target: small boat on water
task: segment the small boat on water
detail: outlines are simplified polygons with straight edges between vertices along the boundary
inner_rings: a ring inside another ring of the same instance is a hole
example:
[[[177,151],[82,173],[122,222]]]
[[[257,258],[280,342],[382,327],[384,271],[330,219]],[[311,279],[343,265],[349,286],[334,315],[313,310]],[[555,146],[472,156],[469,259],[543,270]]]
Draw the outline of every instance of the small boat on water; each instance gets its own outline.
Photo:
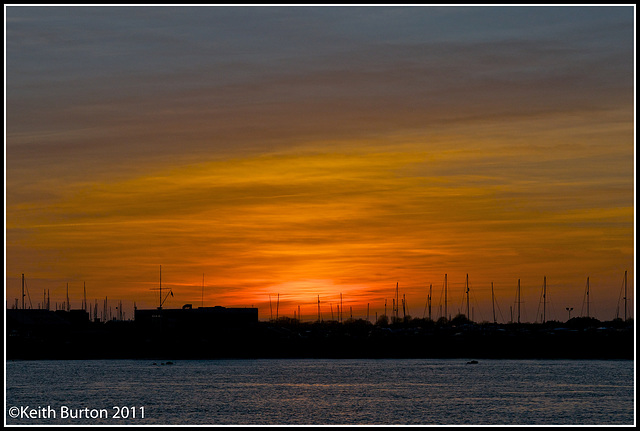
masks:
[[[478,361],[474,360],[470,360],[472,361],[468,361],[467,364],[478,364]]]

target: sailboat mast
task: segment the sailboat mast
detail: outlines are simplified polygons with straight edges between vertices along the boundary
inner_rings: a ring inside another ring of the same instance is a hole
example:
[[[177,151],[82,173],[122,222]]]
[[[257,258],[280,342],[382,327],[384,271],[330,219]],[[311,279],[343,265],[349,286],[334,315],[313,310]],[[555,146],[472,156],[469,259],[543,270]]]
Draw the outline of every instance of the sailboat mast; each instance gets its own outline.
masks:
[[[395,309],[395,313],[396,321],[399,317],[399,305],[398,286],[398,281],[397,283],[396,288],[396,292]]]
[[[546,276],[544,276],[543,291],[543,316],[542,323],[545,323],[546,321]]]
[[[470,319],[469,304],[469,291],[468,278],[468,274],[466,274],[466,290],[467,308],[467,319],[471,320]]]
[[[495,305],[494,289],[493,282],[491,282],[491,286],[492,302],[493,320],[494,324],[496,324]]]
[[[590,303],[589,298],[589,293],[590,295],[589,288],[589,277],[587,277],[587,288],[586,292],[587,304],[587,316],[589,319],[590,315],[589,304]]]
[[[448,321],[447,306],[447,274],[445,274],[444,296],[444,316],[446,321]]]
[[[624,319],[626,323],[627,317],[627,272],[625,269],[624,280]]]
[[[160,276],[159,281],[160,279],[159,292],[159,307],[157,308],[161,309],[162,307],[162,291],[161,274],[161,264],[160,266]]]
[[[22,274],[22,309],[24,310],[25,307],[24,302],[25,293],[24,292],[25,289],[24,288],[25,283],[24,280],[24,274]]]
[[[406,296],[407,295],[403,294],[403,302],[402,300],[403,308],[403,320],[407,319],[406,318]]]
[[[520,279],[518,279],[517,298],[518,296],[517,307],[517,322],[520,323],[520,308],[521,296],[520,283]]]
[[[431,310],[432,302],[432,284],[430,284],[430,287],[428,301],[428,306],[429,320],[432,320],[432,308]]]

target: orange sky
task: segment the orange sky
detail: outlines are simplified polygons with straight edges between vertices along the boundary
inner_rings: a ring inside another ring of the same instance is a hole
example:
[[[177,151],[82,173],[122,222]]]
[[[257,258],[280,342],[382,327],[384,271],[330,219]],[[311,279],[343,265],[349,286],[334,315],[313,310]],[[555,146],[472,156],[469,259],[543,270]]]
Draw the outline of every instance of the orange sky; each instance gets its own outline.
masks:
[[[346,318],[352,306],[354,318],[383,313],[386,299],[389,313],[397,282],[412,316],[423,317],[429,285],[433,286],[432,316],[438,317],[444,277],[448,273],[450,314],[464,311],[463,290],[468,273],[474,320],[491,320],[491,282],[495,289],[501,321],[507,321],[520,278],[525,322],[539,320],[543,276],[547,276],[547,319],[567,319],[566,306],[582,313],[586,278],[590,277],[591,313],[604,321],[616,317],[624,274],[628,270],[629,298],[634,301],[635,148],[632,14],[608,7],[595,13],[579,8],[541,8],[537,18],[511,9],[513,23],[539,19],[549,28],[492,25],[495,8],[445,9],[418,8],[422,22],[400,7],[391,22],[385,10],[303,9],[205,8],[211,19],[234,19],[239,27],[260,22],[255,36],[190,24],[197,18],[184,9],[177,15],[107,8],[99,17],[89,9],[53,8],[54,20],[37,8],[7,8],[6,259],[6,301],[10,307],[20,295],[20,275],[24,272],[34,308],[42,301],[43,289],[50,289],[52,303],[65,301],[67,282],[73,307],[80,307],[84,282],[89,303],[122,300],[125,311],[156,306],[160,264],[163,287],[174,291],[164,307],[192,305],[258,306],[261,320],[270,317],[269,298],[280,296],[279,314],[292,316],[299,305],[305,319],[316,319],[319,294],[323,319],[331,318],[342,292]],[[472,18],[476,31],[444,37],[428,26],[439,18],[461,25]],[[342,18],[333,28],[301,25],[331,22],[331,12]],[[376,20],[387,23],[385,40],[376,39]],[[112,28],[108,14],[127,16],[120,27]],[[74,27],[94,25],[80,36]],[[30,26],[49,36],[40,39]]]

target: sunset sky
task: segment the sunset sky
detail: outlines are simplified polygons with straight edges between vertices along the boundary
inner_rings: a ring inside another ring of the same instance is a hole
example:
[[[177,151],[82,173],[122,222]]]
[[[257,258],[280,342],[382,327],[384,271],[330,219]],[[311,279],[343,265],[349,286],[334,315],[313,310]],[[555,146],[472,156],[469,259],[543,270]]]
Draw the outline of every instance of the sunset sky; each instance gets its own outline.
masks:
[[[590,278],[591,315],[606,321],[623,314],[621,296],[624,274],[628,270],[629,315],[633,315],[635,276],[635,50],[635,7],[5,7],[6,45],[5,210],[6,222],[5,294],[8,308],[19,298],[23,273],[34,309],[43,302],[43,291],[50,288],[51,304],[65,301],[68,282],[72,308],[80,308],[84,282],[89,304],[121,301],[129,317],[133,309],[157,307],[161,264],[162,286],[173,290],[164,307],[199,306],[258,307],[261,320],[270,318],[269,298],[280,297],[279,315],[292,316],[300,305],[303,319],[316,319],[319,294],[323,319],[330,318],[343,294],[344,316],[365,317],[368,303],[371,317],[391,311],[397,283],[411,316],[422,318],[431,284],[433,318],[439,317],[445,273],[448,279],[449,314],[464,312],[464,286],[467,273],[474,321],[492,320],[491,282],[499,308],[498,321],[508,321],[520,278],[524,322],[540,320],[543,279],[547,276],[547,319],[567,320],[566,307],[573,307],[572,317],[583,314],[586,282]]]

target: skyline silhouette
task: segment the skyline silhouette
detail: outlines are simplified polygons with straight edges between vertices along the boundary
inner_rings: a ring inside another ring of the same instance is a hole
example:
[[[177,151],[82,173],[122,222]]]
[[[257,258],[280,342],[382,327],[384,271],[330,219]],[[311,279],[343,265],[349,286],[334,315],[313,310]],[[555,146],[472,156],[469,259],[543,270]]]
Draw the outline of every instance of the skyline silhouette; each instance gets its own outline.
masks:
[[[458,286],[451,286],[446,279],[440,289],[433,290],[433,285],[428,289],[421,314],[420,307],[406,298],[406,293],[402,293],[402,302],[393,298],[393,292],[386,298],[365,304],[356,306],[356,318],[375,323],[378,316],[386,316],[390,319],[404,317],[428,319],[435,321],[441,318],[451,320],[453,316],[462,315],[474,322],[527,323],[543,323],[547,321],[564,321],[562,308],[568,311],[569,307],[565,307],[556,300],[551,300],[553,287],[547,285],[546,275],[540,289],[538,301],[533,305],[522,299],[522,289],[519,278],[513,301],[496,298],[491,282],[490,312],[487,316],[486,297],[478,300],[477,293],[469,283],[467,274],[466,285],[460,290]],[[89,299],[86,295],[86,283],[83,283],[81,305],[77,306],[78,299],[66,284],[66,300],[51,300],[51,291],[44,290],[41,303],[32,301],[28,285],[24,283],[24,291],[6,308],[17,309],[85,310],[93,321],[97,315],[100,321],[133,319],[135,309],[163,307],[168,308],[179,308],[184,304],[196,307],[204,307],[205,286],[203,278],[200,302],[181,296],[175,297],[172,287],[164,287],[166,295],[162,296],[162,287],[150,289],[159,291],[155,306],[150,306],[148,301],[134,301],[129,305],[116,298]],[[349,310],[348,318],[353,319],[354,302],[340,293],[312,299],[295,303],[277,293],[269,296],[268,301],[250,301],[252,305],[243,307],[259,309],[259,319],[273,321],[280,316],[305,321],[345,321],[345,307]],[[633,289],[628,283],[626,270],[615,309],[605,309],[600,301],[594,303],[588,276],[586,286],[580,306],[570,307],[576,317],[592,317],[601,320],[625,319],[634,317],[634,306]],[[396,296],[401,291],[396,282]],[[225,305],[207,303],[208,307]],[[482,289],[481,294],[486,295],[486,289]],[[531,298],[535,295],[529,294],[524,298]],[[309,311],[317,306],[316,311]],[[578,304],[573,300],[572,305]]]

